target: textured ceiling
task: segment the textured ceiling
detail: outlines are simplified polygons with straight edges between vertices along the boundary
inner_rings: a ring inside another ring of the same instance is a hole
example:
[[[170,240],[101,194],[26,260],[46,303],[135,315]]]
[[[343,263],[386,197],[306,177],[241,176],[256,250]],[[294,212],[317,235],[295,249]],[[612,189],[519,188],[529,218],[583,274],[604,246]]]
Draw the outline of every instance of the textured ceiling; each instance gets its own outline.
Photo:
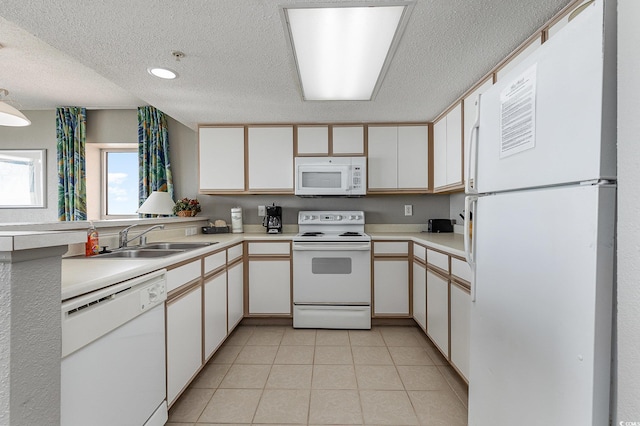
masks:
[[[146,103],[153,105],[191,128],[201,123],[348,122],[373,121],[430,121],[571,0],[417,0],[404,35],[376,98],[368,102],[303,102],[296,79],[295,66],[287,46],[278,6],[291,3],[312,3],[308,0],[171,0],[73,0],[0,0],[0,84],[0,88],[8,89],[15,106],[24,109],[49,109],[62,105],[78,105],[93,108],[132,108]],[[146,71],[149,66],[165,66],[178,71],[179,79],[164,81],[151,77]],[[181,50],[187,56],[177,63],[171,54],[172,50]]]

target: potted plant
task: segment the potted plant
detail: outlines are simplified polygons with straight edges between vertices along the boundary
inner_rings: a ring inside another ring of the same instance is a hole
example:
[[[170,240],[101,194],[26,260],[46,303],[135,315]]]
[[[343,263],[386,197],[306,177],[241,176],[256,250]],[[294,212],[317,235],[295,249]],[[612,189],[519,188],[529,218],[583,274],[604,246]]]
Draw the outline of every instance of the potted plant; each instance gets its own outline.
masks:
[[[197,198],[191,199],[185,197],[185,198],[178,200],[173,207],[173,211],[177,216],[186,217],[196,216],[197,213],[201,211],[201,207]]]

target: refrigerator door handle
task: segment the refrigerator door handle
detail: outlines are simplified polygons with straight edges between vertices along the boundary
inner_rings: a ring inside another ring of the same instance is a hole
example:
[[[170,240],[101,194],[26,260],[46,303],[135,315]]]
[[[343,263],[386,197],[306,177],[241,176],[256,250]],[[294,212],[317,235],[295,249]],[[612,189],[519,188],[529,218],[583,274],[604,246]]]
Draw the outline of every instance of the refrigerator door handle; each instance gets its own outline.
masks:
[[[476,287],[475,272],[476,268],[475,245],[475,239],[472,238],[472,222],[471,218],[473,213],[475,213],[478,197],[476,196],[466,196],[465,199],[464,222],[464,232],[463,230],[465,256],[466,260],[470,267],[472,272],[471,295],[471,301],[475,303],[476,295]]]
[[[470,194],[477,194],[477,159],[478,137],[479,132],[480,106],[481,94],[479,94],[476,103],[476,114],[475,121],[471,129],[467,159],[468,157],[465,184],[465,193]]]

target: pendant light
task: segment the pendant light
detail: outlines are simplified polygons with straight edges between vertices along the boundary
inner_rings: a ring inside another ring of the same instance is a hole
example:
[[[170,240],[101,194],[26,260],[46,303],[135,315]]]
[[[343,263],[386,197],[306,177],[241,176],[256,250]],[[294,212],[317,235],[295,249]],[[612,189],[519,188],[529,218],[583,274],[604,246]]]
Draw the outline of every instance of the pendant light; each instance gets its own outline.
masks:
[[[6,126],[19,127],[28,126],[32,123],[28,118],[17,109],[10,105],[5,102],[4,100],[0,99],[0,126]],[[9,94],[8,90],[4,89],[0,89],[0,96],[6,98]]]

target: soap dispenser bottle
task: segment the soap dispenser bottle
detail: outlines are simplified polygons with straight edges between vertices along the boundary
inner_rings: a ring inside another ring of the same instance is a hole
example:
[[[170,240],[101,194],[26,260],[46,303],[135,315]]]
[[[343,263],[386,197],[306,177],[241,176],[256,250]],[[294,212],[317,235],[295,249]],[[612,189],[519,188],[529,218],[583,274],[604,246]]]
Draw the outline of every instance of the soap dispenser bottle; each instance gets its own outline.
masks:
[[[87,239],[85,251],[85,256],[91,256],[95,255],[99,253],[99,236],[94,224],[90,221],[90,226],[87,232]]]

